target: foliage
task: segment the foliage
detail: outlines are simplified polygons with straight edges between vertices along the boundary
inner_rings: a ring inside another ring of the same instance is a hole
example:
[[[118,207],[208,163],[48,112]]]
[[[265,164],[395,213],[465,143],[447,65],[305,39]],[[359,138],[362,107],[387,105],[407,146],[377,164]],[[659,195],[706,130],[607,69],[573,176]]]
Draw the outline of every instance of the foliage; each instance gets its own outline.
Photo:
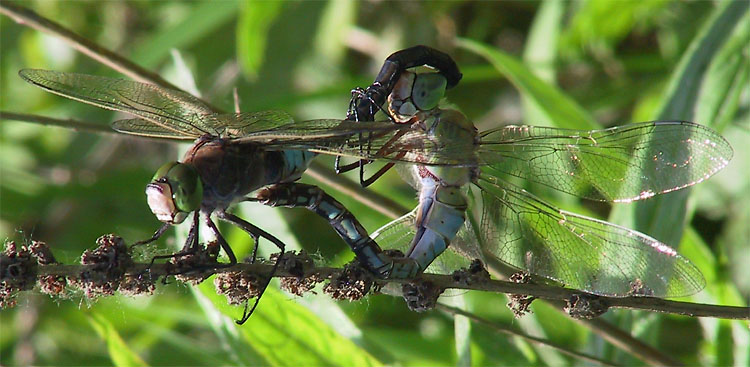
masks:
[[[505,123],[551,124],[562,127],[608,126],[658,118],[695,120],[719,130],[735,148],[735,157],[725,171],[683,194],[668,194],[650,207],[615,208],[611,220],[666,239],[702,269],[709,286],[691,300],[726,305],[747,305],[750,289],[745,265],[750,259],[750,136],[750,87],[750,16],[744,2],[616,2],[591,0],[575,2],[328,2],[255,3],[215,2],[32,2],[23,4],[180,85],[190,85],[180,64],[184,60],[204,98],[226,110],[232,110],[232,87],[238,87],[243,112],[280,108],[300,119],[344,117],[352,87],[369,85],[387,54],[415,44],[428,44],[451,54],[462,68],[464,79],[447,97],[483,129]],[[119,296],[89,303],[76,293],[61,301],[31,293],[23,294],[16,308],[0,312],[0,365],[229,365],[358,365],[381,364],[422,365],[537,365],[582,363],[554,350],[502,335],[482,326],[463,324],[442,313],[412,314],[401,299],[377,294],[355,303],[333,302],[321,294],[297,299],[273,289],[260,303],[258,313],[240,328],[230,318],[241,316],[241,308],[228,306],[214,292],[210,280],[196,289],[174,284],[159,287],[156,296],[136,299]],[[150,214],[143,193],[144,184],[164,161],[179,157],[175,146],[112,135],[102,136],[3,120],[0,132],[0,238],[48,241],[58,259],[70,264],[103,233],[116,232],[130,242],[149,237],[160,223]],[[16,76],[20,68],[42,68],[112,76],[116,73],[67,47],[63,42],[0,16],[0,110],[105,123],[123,117],[34,89]],[[618,310],[603,317],[668,355],[687,364],[750,365],[747,323],[660,315]],[[535,302],[532,314],[514,321],[502,294],[466,294],[466,308],[486,318],[622,365],[643,363],[544,304]],[[259,226],[338,265],[353,258],[348,248],[322,220],[303,210],[271,209],[243,205],[239,212]],[[396,174],[387,174],[372,189],[413,208],[415,194]],[[356,214],[370,232],[389,219],[350,197],[323,186]],[[610,208],[550,194],[535,187],[536,192],[568,210],[607,218]],[[252,241],[234,228],[222,227],[240,257],[250,252]],[[152,251],[171,252],[180,241],[173,235],[166,247],[162,241]],[[271,244],[260,242],[268,255]],[[176,62],[173,49],[183,58]]]

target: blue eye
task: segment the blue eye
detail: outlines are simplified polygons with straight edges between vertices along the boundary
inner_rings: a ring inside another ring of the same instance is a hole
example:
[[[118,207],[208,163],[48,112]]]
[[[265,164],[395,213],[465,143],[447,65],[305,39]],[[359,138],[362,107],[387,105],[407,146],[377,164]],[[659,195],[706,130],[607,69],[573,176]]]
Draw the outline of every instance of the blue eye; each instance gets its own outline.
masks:
[[[426,111],[436,108],[443,97],[447,86],[447,81],[443,75],[438,73],[428,73],[424,74],[417,74],[412,91],[412,101],[419,110]]]

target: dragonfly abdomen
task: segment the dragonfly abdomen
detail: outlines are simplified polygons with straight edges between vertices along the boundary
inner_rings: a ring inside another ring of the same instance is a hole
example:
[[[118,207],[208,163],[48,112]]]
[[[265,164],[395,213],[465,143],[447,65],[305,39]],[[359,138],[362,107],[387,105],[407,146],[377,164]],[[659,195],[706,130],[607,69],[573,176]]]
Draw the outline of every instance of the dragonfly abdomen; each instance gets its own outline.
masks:
[[[427,178],[423,178],[420,196],[420,201],[416,221],[417,233],[407,254],[408,258],[415,259],[422,272],[431,264],[434,259],[447,249],[451,241],[455,238],[458,231],[463,225],[465,220],[465,212],[467,208],[467,203],[460,190],[460,186],[445,185],[436,180],[431,184],[426,184]]]
[[[274,206],[297,207],[305,207],[328,221],[341,238],[348,244],[362,265],[378,277],[383,278],[395,277],[400,278],[406,278],[416,276],[418,269],[417,264],[409,259],[400,259],[396,260],[385,254],[375,241],[368,234],[352,213],[345,208],[342,204],[319,188],[311,185],[295,183],[272,185],[259,193],[258,197],[265,205]]]
[[[308,151],[298,150],[284,150],[286,151],[274,152],[280,154],[283,162],[281,165],[269,167],[269,170],[276,170],[277,182],[291,182],[299,179],[304,172],[308,167],[312,160],[317,154]]]

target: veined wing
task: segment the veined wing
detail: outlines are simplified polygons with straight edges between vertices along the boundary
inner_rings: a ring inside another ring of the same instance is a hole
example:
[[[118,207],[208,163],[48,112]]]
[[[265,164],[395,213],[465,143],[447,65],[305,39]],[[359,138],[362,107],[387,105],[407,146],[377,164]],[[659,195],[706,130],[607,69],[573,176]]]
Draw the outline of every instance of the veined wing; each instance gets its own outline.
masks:
[[[301,149],[326,154],[345,156],[364,159],[381,159],[402,162],[435,165],[466,165],[477,164],[474,152],[475,146],[473,141],[442,141],[434,138],[418,126],[395,124],[389,121],[354,123],[350,121],[331,119],[320,119],[300,122],[269,124],[250,124],[240,129],[243,136],[235,138],[239,142],[262,144],[265,149]],[[243,114],[234,116],[235,124],[240,125],[247,119]]]
[[[165,137],[171,131],[170,137],[178,139],[193,139],[207,133],[214,133],[213,129],[206,122],[205,118],[215,113],[208,105],[193,96],[183,92],[161,88],[153,85],[128,80],[81,74],[33,69],[23,69],[18,73],[23,79],[50,92],[99,107],[128,113],[159,126],[160,136]],[[119,131],[133,133],[146,128],[141,124],[131,129],[125,128],[125,121],[135,122],[139,120],[124,120],[118,124]]]
[[[693,294],[701,290],[705,284],[702,274],[693,264],[666,245],[642,233],[606,222],[557,209],[523,190],[494,177],[480,177],[477,183],[482,192],[482,211],[479,232],[486,253],[492,253],[501,261],[513,267],[562,283],[568,287],[583,290],[594,294],[619,297],[634,295],[664,297],[675,297]]]
[[[482,133],[478,155],[482,164],[489,166],[488,173],[497,172],[523,178],[568,193],[591,199],[624,202],[648,198],[654,195],[681,189],[703,181],[727,165],[733,153],[727,141],[713,130],[691,122],[665,122],[659,121],[620,126],[602,130],[582,131],[530,126],[509,126]]]
[[[455,239],[452,240],[446,251],[438,256],[426,270],[427,273],[446,274],[450,274],[455,270],[466,268],[470,265],[472,260],[477,259],[483,260],[481,251],[477,246],[476,241],[466,240],[472,236],[471,230],[464,226],[459,231]],[[414,210],[395,220],[385,225],[373,233],[371,237],[376,240],[381,247],[385,249],[396,249],[401,251],[405,254],[407,253],[413,240],[416,235],[416,229],[415,222],[417,209]]]
[[[179,133],[172,129],[167,128],[163,125],[154,123],[143,119],[125,119],[112,122],[111,126],[113,130],[121,133],[152,138],[179,140],[194,140],[195,136]]]
[[[239,139],[256,134],[272,131],[280,127],[294,125],[295,123],[292,117],[287,113],[283,111],[273,110],[267,111],[247,112],[232,114],[220,114],[209,117],[211,121],[210,125],[216,131],[218,135],[226,138]]]

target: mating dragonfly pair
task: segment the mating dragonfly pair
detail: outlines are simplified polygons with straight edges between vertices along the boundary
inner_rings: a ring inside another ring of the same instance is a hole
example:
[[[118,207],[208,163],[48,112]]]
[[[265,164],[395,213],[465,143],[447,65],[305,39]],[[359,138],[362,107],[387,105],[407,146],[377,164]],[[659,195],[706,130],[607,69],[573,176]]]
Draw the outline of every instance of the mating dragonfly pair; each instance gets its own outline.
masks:
[[[694,123],[661,121],[626,125],[602,130],[582,131],[530,126],[505,126],[481,132],[459,111],[439,107],[446,90],[459,82],[461,75],[451,57],[422,45],[395,53],[387,59],[373,86],[356,90],[346,120],[328,119],[295,122],[287,113],[274,111],[222,115],[200,100],[186,93],[131,81],[87,75],[38,70],[21,70],[20,77],[50,92],[107,109],[129,113],[136,118],[114,122],[111,127],[118,132],[154,138],[195,141],[181,162],[169,162],[160,168],[145,189],[150,209],[164,225],[144,244],[156,240],[172,225],[183,222],[193,213],[189,236],[181,253],[195,251],[199,245],[198,225],[202,217],[233,264],[238,260],[212,220],[212,215],[239,226],[257,242],[264,237],[284,251],[284,244],[269,233],[226,211],[234,202],[252,201],[274,206],[305,207],[324,217],[349,245],[363,265],[379,278],[411,278],[425,271],[449,272],[473,259],[495,260],[572,288],[599,295],[614,296],[643,295],[669,298],[697,293],[706,283],[698,269],[672,248],[640,232],[559,209],[511,183],[515,176],[584,198],[614,202],[630,202],[688,187],[703,181],[727,165],[733,153],[729,144],[713,130]],[[338,170],[360,167],[376,159],[388,163],[370,179],[359,178],[366,186],[396,163],[406,163],[406,174],[420,193],[418,208],[369,235],[345,207],[316,186],[295,183],[317,153],[336,155]],[[378,244],[384,247],[404,249],[404,257],[386,255]],[[391,121],[373,121],[377,111],[385,110]],[[434,68],[434,72],[414,73],[411,68],[426,65]],[[341,156],[360,160],[346,166],[338,165]]]

